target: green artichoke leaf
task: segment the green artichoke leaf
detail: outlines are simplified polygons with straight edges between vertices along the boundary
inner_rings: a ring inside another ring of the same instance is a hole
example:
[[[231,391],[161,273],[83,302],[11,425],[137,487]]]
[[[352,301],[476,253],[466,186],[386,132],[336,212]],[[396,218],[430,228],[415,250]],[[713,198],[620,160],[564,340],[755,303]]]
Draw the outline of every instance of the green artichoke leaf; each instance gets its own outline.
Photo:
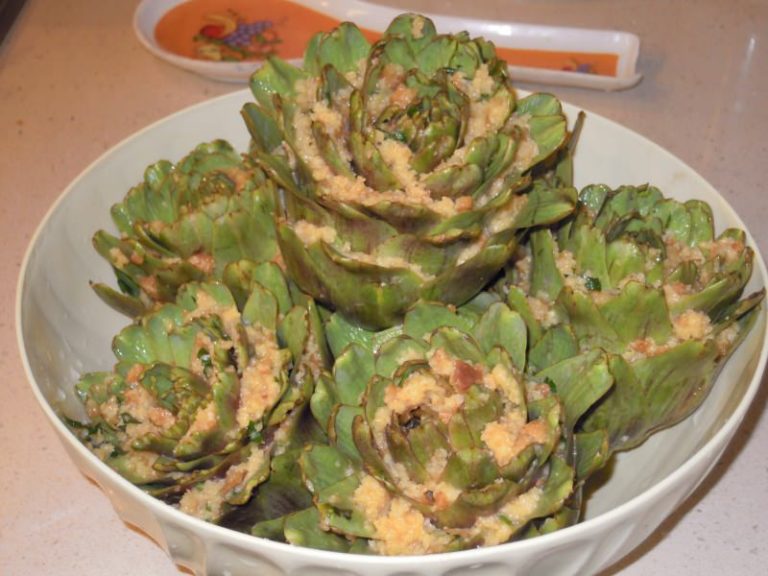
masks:
[[[546,330],[536,343],[528,349],[528,366],[531,371],[536,372],[579,354],[579,345],[577,340],[569,326],[560,324]]]
[[[558,99],[551,94],[541,93],[534,93],[517,101],[512,118],[526,126],[530,137],[536,145],[536,152],[534,156],[519,168],[523,171],[537,164],[551,155],[565,144],[567,137],[567,122]]]
[[[514,228],[518,229],[531,228],[537,226],[554,224],[569,216],[575,210],[577,194],[575,189],[570,187],[560,187],[554,188],[535,184],[527,197],[527,201],[516,215],[514,219]]]
[[[574,187],[574,174],[573,159],[576,147],[578,141],[585,121],[586,115],[582,110],[578,114],[571,132],[567,133],[566,141],[557,160],[552,176],[557,187]]]
[[[555,241],[550,231],[546,229],[540,229],[533,232],[530,237],[531,255],[531,267],[530,292],[534,295],[545,295],[551,301],[557,300],[565,284],[564,279],[558,268],[556,260],[557,252]]]
[[[170,190],[172,183],[173,164],[167,160],[161,160],[145,168],[143,182],[130,190],[122,202],[111,206],[111,217],[121,232],[129,234],[133,227],[135,215],[140,215],[141,220],[147,221],[158,220],[164,215],[167,222],[172,220],[172,205],[170,197]],[[151,195],[153,202],[147,201]]]
[[[298,305],[291,308],[287,314],[280,321],[278,333],[280,340],[286,344],[294,359],[299,360],[307,346],[308,341],[310,337],[310,327],[307,315],[307,309],[302,306]]]
[[[283,317],[291,308],[293,303],[285,276],[279,266],[271,261],[237,260],[228,264],[222,274],[222,280],[232,293],[238,308],[242,310],[245,306],[253,287],[257,285],[267,290],[276,300],[278,312]]]
[[[510,309],[517,312],[523,319],[527,327],[529,346],[532,349],[541,339],[544,333],[544,329],[539,321],[535,316],[528,301],[526,294],[517,286],[512,284],[503,288],[507,291],[506,302]]]
[[[655,216],[662,219],[665,225],[665,230],[679,241],[689,246],[694,246],[704,242],[708,242],[714,240],[714,218],[710,207],[707,203],[697,200],[691,200],[681,203],[671,200],[666,200],[658,203],[654,212]]]
[[[521,371],[525,371],[527,342],[527,328],[520,314],[511,310],[501,302],[497,302],[490,307],[480,319],[475,329],[474,334],[484,353],[489,355],[493,348],[499,346],[506,351],[517,369]]]
[[[357,343],[351,343],[336,359],[333,368],[333,376],[336,383],[337,395],[340,402],[347,405],[356,406],[360,404],[369,379],[376,373],[376,361],[371,350]]]
[[[450,266],[449,261],[454,255],[441,247],[435,246],[431,243],[411,234],[399,234],[387,239],[376,247],[375,254],[386,261],[388,259],[393,262],[404,260],[410,263],[412,267],[419,269],[423,274],[428,276],[438,274]]]
[[[269,113],[276,114],[273,98],[274,95],[290,96],[295,95],[295,86],[297,81],[307,77],[307,72],[277,57],[270,57],[262,65],[251,77],[249,82],[251,90],[259,104]]]
[[[706,397],[713,382],[718,354],[714,343],[690,340],[657,355],[643,358],[631,363],[618,356],[611,356],[610,367],[616,383],[614,388],[595,408],[583,422],[584,431],[606,430],[609,436],[610,451],[625,450],[637,446],[656,430],[673,425],[695,410]]]
[[[442,349],[449,353],[452,357],[461,360],[474,364],[482,364],[484,361],[484,355],[482,351],[479,347],[476,340],[466,333],[459,330],[453,327],[446,326],[442,326],[429,335],[429,341],[433,350]]]
[[[318,494],[316,506],[320,512],[322,525],[327,527],[329,531],[350,537],[369,538],[375,536],[375,530],[362,512],[358,511],[351,502],[351,498],[354,491],[360,484],[359,479],[355,476],[349,476],[335,485],[326,489]]]
[[[649,287],[639,282],[632,281],[625,284],[620,294],[610,299],[604,304],[598,307],[601,315],[615,330],[620,342],[625,346],[635,340],[649,338],[660,344],[666,342],[673,334],[673,329],[664,295],[661,290]]]
[[[359,62],[368,56],[370,49],[370,45],[358,27],[349,22],[344,22],[330,32],[321,32],[315,35],[310,41],[304,55],[304,71],[312,75],[318,75],[327,67],[331,67],[343,74],[354,71],[358,68]]]
[[[278,229],[279,239],[289,273],[305,291],[321,302],[342,306],[341,312],[361,322],[364,327],[379,328],[397,324],[406,308],[417,299],[422,280],[419,275],[405,268],[388,268],[347,257],[326,245],[318,243],[306,246],[290,227],[281,224]]]
[[[440,301],[450,304],[461,305],[468,301],[487,285],[508,260],[516,247],[516,242],[511,241],[505,244],[487,244],[474,255],[453,267],[447,268],[432,281],[422,287],[421,297],[426,300]]]
[[[400,184],[392,171],[384,161],[379,150],[373,142],[360,132],[352,132],[349,136],[349,141],[354,167],[364,178],[366,183],[375,190],[384,191],[398,188]],[[380,212],[385,211],[380,208]]]
[[[344,158],[337,145],[333,137],[325,130],[320,122],[316,121],[312,123],[312,134],[317,145],[319,153],[334,173],[352,179],[354,178],[354,173],[348,161]]]
[[[184,314],[180,306],[168,304],[146,316],[141,317],[133,324],[123,329],[113,340],[113,352],[118,360],[125,362],[148,364],[155,362],[165,362],[186,368],[190,367],[194,339],[200,328],[194,325],[182,327]]]
[[[578,505],[570,505],[570,499],[565,502],[562,508],[552,515],[532,521],[520,534],[520,539],[525,539],[545,535],[575,524],[579,521],[580,509]]]
[[[588,217],[586,206],[580,203],[577,209],[576,217],[570,226],[561,228],[557,236],[557,242],[560,249],[570,251],[573,255],[578,268],[590,277],[598,279],[603,289],[609,289],[614,287],[618,281],[626,276],[631,272],[644,272],[645,262],[644,254],[640,254],[634,243],[617,241],[612,243],[607,247],[604,235],[585,221]],[[633,259],[627,256],[624,251],[609,252],[617,246],[627,248],[631,256],[638,256]]]
[[[444,197],[457,198],[469,195],[473,191],[479,187],[483,180],[483,171],[481,167],[476,164],[469,164],[448,166],[435,170],[425,177],[423,183],[425,188],[429,190],[433,198],[438,199]]]
[[[379,451],[373,442],[371,430],[366,419],[370,417],[367,413],[365,417],[358,417],[353,420],[352,432],[355,445],[359,453],[363,468],[367,473],[388,485],[392,487],[392,480],[383,458]],[[376,383],[383,382],[374,378],[371,382]],[[370,401],[366,406],[366,412],[370,405]]]
[[[357,472],[356,463],[343,452],[337,448],[329,445],[315,444],[304,449],[298,461],[300,466],[303,481],[312,493],[317,494],[341,482]]]
[[[258,521],[252,524],[247,532],[256,537],[263,538],[279,542],[287,543],[284,532],[285,530],[285,516],[279,516],[269,520]],[[241,524],[235,520],[231,525],[233,529],[238,530]],[[225,525],[230,528],[230,524],[228,521]]]
[[[608,289],[618,286],[619,282],[633,274],[639,274],[647,272],[647,264],[652,257],[635,242],[620,239],[609,243],[605,248],[605,254],[607,271],[604,277],[595,270],[595,276],[599,278],[604,289]],[[649,281],[654,280],[650,273],[645,277]],[[603,238],[597,231],[594,236]],[[591,271],[593,268],[582,268]]]
[[[310,401],[310,409],[315,419],[323,428],[327,432],[330,428],[332,414],[335,407],[339,402],[337,395],[337,388],[336,384],[328,373],[324,372],[318,376]]]
[[[239,531],[284,542],[283,523],[286,515],[312,507],[312,496],[303,484],[298,460],[302,450],[292,450],[270,458],[270,475],[253,493],[253,497],[246,503],[231,508],[219,521],[220,525]]]
[[[583,188],[579,194],[579,202],[586,207],[588,214],[594,219],[600,212],[606,201],[612,192],[609,186],[602,184],[591,184]]]
[[[437,33],[435,26],[432,20],[422,15],[411,13],[405,13],[395,17],[388,26],[385,32],[385,36],[394,36],[402,38],[406,40],[414,47],[415,52],[423,45],[427,44]]]
[[[285,516],[283,527],[286,541],[293,545],[338,552],[350,552],[351,542],[344,537],[322,529],[320,512],[315,508],[308,508]]]
[[[162,491],[164,486],[169,482],[168,476],[162,472],[157,470],[150,466],[146,466],[146,459],[143,454],[134,452],[110,455],[104,462],[111,468],[132,483],[143,487]]]
[[[355,445],[354,432],[354,421],[363,415],[363,409],[359,406],[352,406],[341,404],[337,404],[331,412],[328,427],[328,433],[329,441],[341,451],[357,463],[360,463],[360,455]]]
[[[614,385],[614,379],[609,368],[609,362],[605,353],[596,349],[561,361],[538,372],[535,377],[542,382],[550,381],[555,384],[558,396],[562,399],[565,412],[565,426],[570,430],[576,429],[579,421]]]
[[[262,459],[260,463],[255,469],[247,471],[243,479],[227,494],[226,503],[230,506],[241,506],[250,501],[255,490],[269,478],[271,473],[271,462],[269,457]],[[243,451],[243,459],[246,460],[251,453],[251,445],[247,445]]]
[[[399,334],[386,340],[376,349],[375,368],[375,373],[386,378],[393,378],[400,367],[412,362],[425,361],[428,350],[428,344],[422,340],[412,338],[403,334]]]
[[[245,322],[263,327],[273,332],[277,329],[279,309],[277,300],[273,293],[257,284],[251,287],[250,295],[243,307],[243,318]]]
[[[397,325],[385,330],[377,331],[369,330],[345,318],[342,314],[334,313],[324,325],[327,339],[333,357],[339,356],[346,347],[353,343],[358,343],[375,353],[384,342],[401,334],[403,329],[402,325]]]
[[[604,316],[600,312],[599,308],[589,294],[574,290],[569,287],[564,287],[559,296],[557,302],[565,311],[571,328],[581,347],[602,348],[606,350],[619,352],[623,349],[616,327]]]
[[[137,317],[148,312],[150,308],[139,298],[132,295],[122,293],[103,283],[91,282],[90,286],[101,300],[113,309],[129,317]],[[115,272],[119,275],[119,271],[115,269]]]
[[[750,261],[745,265],[744,269],[715,278],[701,290],[681,297],[669,307],[670,313],[677,314],[689,309],[698,310],[714,317],[718,316],[722,311],[739,298],[750,275],[752,266]]]
[[[574,466],[577,482],[583,485],[586,480],[596,472],[604,467],[607,463],[611,452],[609,448],[609,443],[607,431],[603,429],[598,429],[592,432],[582,432],[574,434],[575,451],[576,459]]]
[[[594,226],[600,229],[608,236],[615,227],[628,218],[634,218],[638,217],[644,218],[650,215],[663,197],[659,189],[652,186],[621,186],[614,191],[610,191],[594,221]]]
[[[250,102],[245,104],[241,110],[241,115],[252,138],[252,142],[256,149],[270,154],[276,151],[284,139],[284,134],[280,125],[274,117],[258,106]]]
[[[198,267],[187,261],[180,262],[177,257],[168,258],[164,255],[157,255],[132,238],[119,239],[104,231],[98,231],[93,238],[94,247],[100,255],[110,262],[116,275],[119,288],[129,295],[142,301],[172,301],[179,286],[191,281],[204,279],[204,272]]]
[[[419,301],[406,313],[403,324],[403,333],[415,339],[421,339],[442,327],[454,327],[465,332],[471,330],[473,324],[471,320],[459,314],[454,310],[438,302]]]
[[[530,518],[539,518],[553,514],[561,508],[566,500],[571,494],[573,490],[574,480],[574,470],[565,460],[554,455],[549,462],[549,470],[543,488],[542,495],[538,500],[534,511],[530,514]],[[516,525],[515,519],[511,519]]]

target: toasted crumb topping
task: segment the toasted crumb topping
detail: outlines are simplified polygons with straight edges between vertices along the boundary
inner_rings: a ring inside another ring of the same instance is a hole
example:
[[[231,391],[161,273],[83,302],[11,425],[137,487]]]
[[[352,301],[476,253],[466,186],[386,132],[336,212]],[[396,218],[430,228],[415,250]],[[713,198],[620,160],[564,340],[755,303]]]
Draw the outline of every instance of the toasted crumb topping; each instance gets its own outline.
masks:
[[[532,445],[545,443],[548,436],[548,426],[541,420],[535,420],[526,423],[525,413],[509,412],[498,421],[487,424],[481,433],[481,439],[490,450],[499,466],[506,466],[525,449]]]
[[[697,310],[688,310],[673,318],[673,327],[675,336],[683,341],[694,339],[702,339],[708,336],[711,332],[712,328],[709,316]]]
[[[256,326],[248,326],[247,331],[249,341],[254,344],[255,353],[243,371],[240,381],[240,400],[236,417],[239,426],[244,429],[251,421],[259,421],[268,410],[272,408],[279,398],[281,387],[278,381],[283,365],[279,348],[274,333]]]
[[[293,227],[293,230],[302,242],[306,245],[310,245],[320,241],[331,244],[337,239],[337,233],[336,229],[329,226],[318,226],[305,220],[298,220]]]
[[[548,298],[544,293],[537,296],[529,296],[527,300],[532,313],[535,319],[540,322],[544,328],[548,328],[554,326],[560,322],[559,318],[556,311],[549,302]]]
[[[435,377],[431,374],[423,372],[415,372],[408,377],[403,384],[399,387],[393,385],[388,387],[385,393],[386,408],[380,408],[378,412],[385,411],[403,414],[421,405],[426,404],[436,411],[443,422],[449,421],[451,416],[458,410],[465,400],[462,394],[446,394],[445,388],[439,385]],[[377,413],[376,421],[380,420]],[[387,422],[390,415],[387,414]]]
[[[375,534],[371,546],[379,553],[385,555],[416,555],[437,552],[444,550],[449,541],[448,536],[434,528],[425,517],[404,498],[391,496],[381,484],[370,476],[365,476],[352,497],[356,508],[362,511],[366,519],[374,529]]]

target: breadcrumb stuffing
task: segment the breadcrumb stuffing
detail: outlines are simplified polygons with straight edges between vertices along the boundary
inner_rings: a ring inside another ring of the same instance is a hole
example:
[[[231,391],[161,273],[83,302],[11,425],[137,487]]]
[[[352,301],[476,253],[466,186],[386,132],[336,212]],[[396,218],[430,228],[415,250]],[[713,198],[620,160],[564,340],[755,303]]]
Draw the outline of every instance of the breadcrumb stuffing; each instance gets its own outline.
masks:
[[[383,555],[415,555],[432,553],[444,550],[450,541],[449,537],[432,526],[426,518],[405,499],[400,497],[392,497],[380,483],[370,476],[365,476],[353,495],[353,501],[356,508],[362,511],[366,519],[374,529],[374,536],[371,545],[374,550]]]
[[[244,429],[251,421],[259,421],[263,416],[279,399],[281,388],[278,378],[283,367],[279,347],[274,333],[254,326],[249,326],[247,332],[249,341],[253,344],[255,353],[243,371],[240,381],[240,400],[236,417],[239,426]]]
[[[683,341],[694,339],[705,339],[712,331],[712,327],[710,319],[708,315],[696,310],[688,310],[673,318],[673,328],[675,336]]]
[[[403,383],[400,387],[392,385],[388,387],[385,393],[386,408],[380,408],[379,411],[386,410],[399,414],[403,414],[421,405],[427,405],[437,412],[442,421],[448,422],[453,414],[463,405],[464,399],[463,394],[447,394],[445,388],[439,384],[433,375],[423,372],[413,372]]]
[[[112,262],[118,269],[122,269],[130,263],[130,261],[119,248],[114,247],[109,250],[109,255]]]
[[[310,245],[320,241],[331,244],[337,239],[337,232],[335,228],[328,226],[318,226],[305,220],[299,220],[293,225],[293,230],[304,245]]]
[[[560,321],[556,311],[550,304],[546,295],[542,294],[537,296],[528,296],[527,299],[529,306],[534,317],[544,328],[548,328],[557,325]]]

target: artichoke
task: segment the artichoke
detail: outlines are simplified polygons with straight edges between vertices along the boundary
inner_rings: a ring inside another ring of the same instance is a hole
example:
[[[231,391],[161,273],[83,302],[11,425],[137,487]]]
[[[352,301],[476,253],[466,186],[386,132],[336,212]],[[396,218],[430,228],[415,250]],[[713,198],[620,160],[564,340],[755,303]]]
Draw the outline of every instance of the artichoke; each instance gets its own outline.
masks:
[[[439,303],[419,303],[406,314],[403,325],[381,333],[363,331],[336,313],[327,324],[327,335],[336,358],[332,373],[320,375],[311,400],[312,413],[326,430],[330,445],[309,445],[299,463],[315,507],[283,518],[284,538],[291,543],[322,548],[384,554],[425,554],[499,543],[540,530],[571,523],[577,520],[580,483],[575,470],[595,467],[603,454],[576,451],[570,424],[605,392],[586,385],[572,395],[566,407],[547,384],[524,376],[526,327],[520,315],[486,292],[456,313]],[[252,533],[261,534],[265,525],[257,523]]]
[[[613,190],[600,184],[583,189],[575,215],[557,228],[533,231],[526,246],[528,256],[518,261],[501,286],[510,306],[524,316],[530,334],[529,371],[554,382],[561,394],[568,394],[570,368],[565,366],[576,357],[600,350],[614,384],[610,392],[579,425],[581,431],[607,431],[611,451],[631,448],[643,442],[652,432],[680,421],[697,408],[705,398],[721,366],[749,330],[764,295],[764,290],[740,299],[752,271],[753,251],[747,246],[745,232],[730,228],[715,237],[712,211],[706,203],[695,200],[682,202],[666,198],[653,186],[626,186]]]
[[[569,187],[531,186],[534,171],[560,149],[567,138],[566,121],[556,97],[537,93],[517,101],[504,62],[497,58],[492,44],[465,34],[438,35],[431,20],[411,14],[395,18],[379,42],[370,46],[358,28],[347,22],[328,34],[318,34],[308,46],[302,69],[273,58],[252,76],[251,87],[256,100],[241,111],[252,136],[251,156],[281,188],[282,200],[276,233],[288,272],[303,291],[367,327],[378,330],[399,323],[407,310],[418,298],[460,305],[475,296],[508,261],[523,230],[533,226],[551,224],[568,215],[575,205],[576,191]]]
[[[274,186],[257,166],[234,150],[229,143],[219,140],[198,146],[175,165],[164,159],[146,168],[143,182],[131,189],[122,201],[112,207],[111,214],[119,232],[119,238],[103,230],[94,235],[93,242],[97,252],[110,262],[116,274],[120,291],[99,283],[92,285],[99,296],[115,309],[134,317],[151,309],[156,303],[173,302],[179,288],[187,282],[220,279],[226,264],[244,258],[261,262],[278,258],[273,220],[274,204]]]
[[[232,507],[248,502],[254,488],[269,477],[271,456],[285,448],[300,422],[313,388],[313,381],[328,360],[318,311],[307,297],[294,298],[279,268],[275,264],[237,261],[222,271],[231,288],[223,283],[186,283],[178,292],[175,303],[164,304],[127,327],[114,340],[113,349],[118,361],[113,371],[85,374],[76,386],[91,421],[86,425],[74,426],[85,442],[111,467],[152,494],[180,504],[181,509],[208,520],[218,520]]]

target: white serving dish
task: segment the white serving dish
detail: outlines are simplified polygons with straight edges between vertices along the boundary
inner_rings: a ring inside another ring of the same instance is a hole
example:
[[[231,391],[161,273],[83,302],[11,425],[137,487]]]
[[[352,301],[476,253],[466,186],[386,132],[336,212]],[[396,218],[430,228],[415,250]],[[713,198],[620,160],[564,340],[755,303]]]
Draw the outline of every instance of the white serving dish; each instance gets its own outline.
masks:
[[[576,72],[517,66],[510,66],[510,72],[514,81],[582,87],[603,90],[619,90],[631,87],[638,83],[643,76],[635,69],[640,47],[640,39],[634,34],[621,31],[560,27],[464,18],[435,14],[427,14],[434,22],[439,32],[457,32],[467,30],[472,37],[481,36],[504,48],[593,53],[610,53],[618,55],[616,75],[611,77]],[[260,64],[256,62],[214,62],[180,56],[162,48],[155,39],[154,30],[158,22],[167,11],[187,0],[143,0],[135,11],[133,23],[135,33],[144,47],[158,57],[176,66],[216,80],[234,82],[247,82],[251,74]],[[382,32],[402,10],[357,0],[290,0],[296,4],[300,4],[342,21],[353,21],[363,28]]]
[[[97,228],[113,229],[108,208],[139,180],[146,166],[161,158],[177,160],[199,142],[223,137],[244,151],[249,137],[239,114],[241,105],[252,98],[246,89],[183,110],[138,132],[96,160],[65,191],[46,216],[32,240],[19,279],[16,315],[19,346],[31,387],[67,452],[84,474],[99,484],[122,519],[149,535],[179,564],[199,575],[220,576],[299,574],[303,576],[456,576],[470,573],[474,576],[585,576],[611,565],[643,541],[697,487],[726,448],[757,392],[768,354],[765,308],[748,338],[729,361],[704,405],[688,420],[651,438],[641,448],[619,456],[612,477],[591,496],[584,522],[543,537],[489,548],[423,557],[390,558],[350,555],[305,549],[256,538],[203,522],[151,497],[107,467],[76,439],[59,418],[63,415],[82,418],[82,408],[72,389],[81,372],[111,368],[114,360],[110,350],[111,337],[129,321],[104,305],[89,288],[88,280],[115,283],[109,265],[91,248],[91,235]],[[676,157],[641,136],[598,115],[589,113],[580,139],[575,162],[578,186],[601,181],[609,185],[652,183],[678,199],[700,198],[713,205],[718,231],[727,226],[745,227],[734,211],[706,181]],[[766,286],[766,268],[758,252],[748,292]],[[578,109],[564,105],[569,118],[575,119]]]

